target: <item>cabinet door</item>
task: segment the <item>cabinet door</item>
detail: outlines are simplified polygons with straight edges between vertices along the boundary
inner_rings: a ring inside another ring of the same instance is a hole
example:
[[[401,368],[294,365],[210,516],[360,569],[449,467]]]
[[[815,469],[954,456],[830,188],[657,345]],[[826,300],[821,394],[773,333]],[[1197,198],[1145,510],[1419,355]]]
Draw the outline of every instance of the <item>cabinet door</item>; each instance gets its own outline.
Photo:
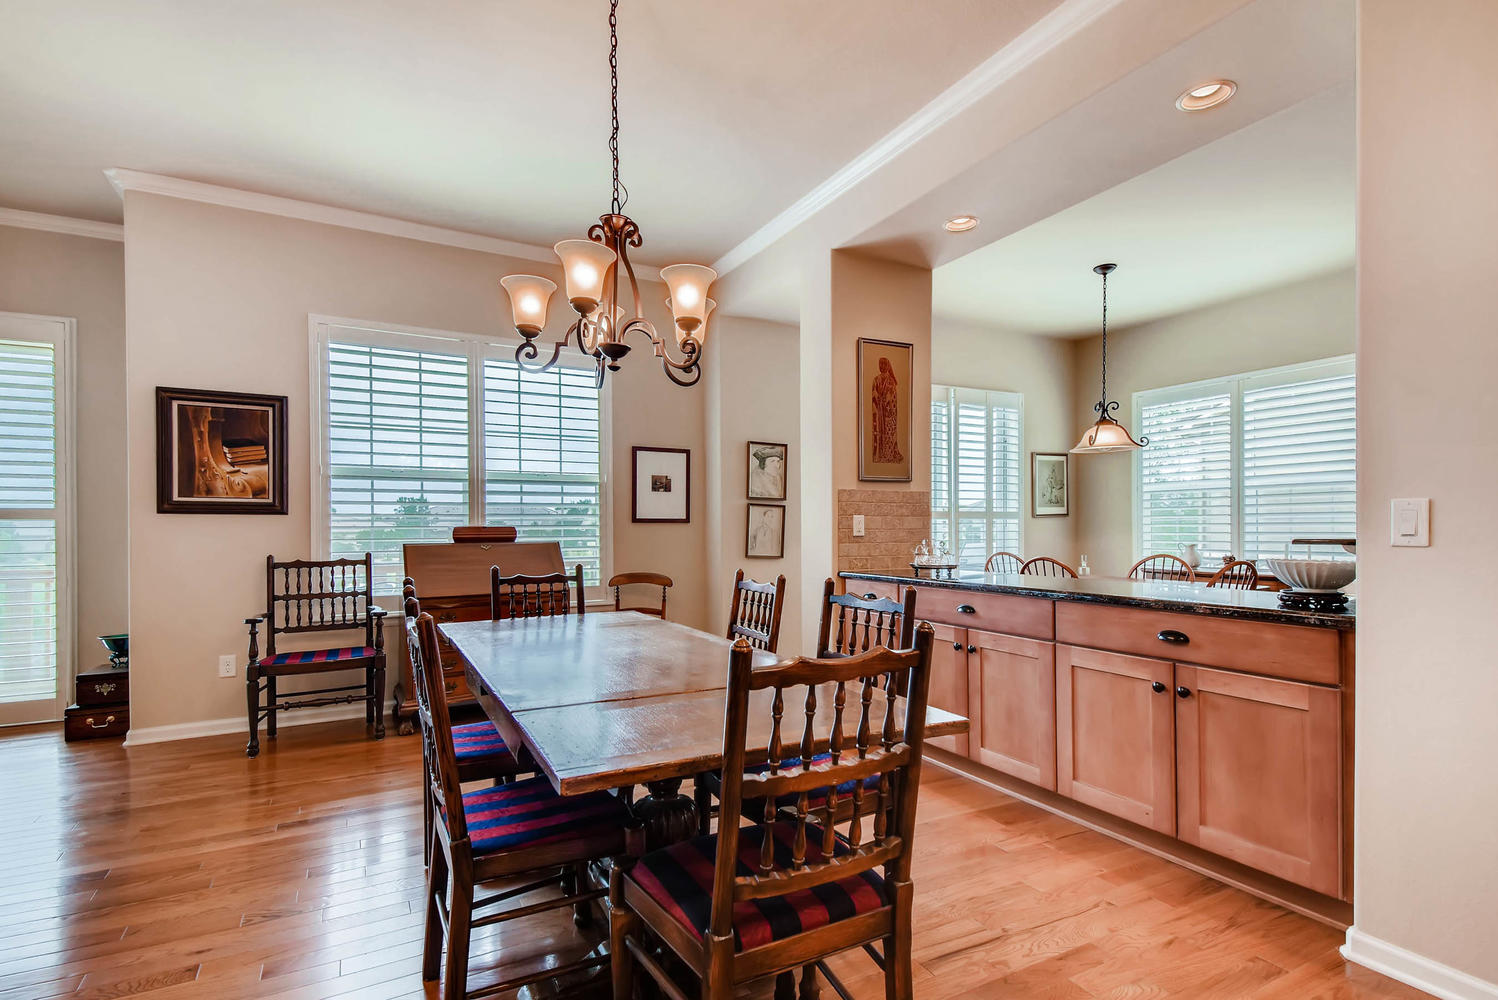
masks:
[[[932,623],[935,635],[928,695],[928,702],[932,706],[970,718],[970,732],[977,732],[978,720],[972,719],[969,707],[969,692],[968,661],[965,630],[944,625]],[[970,741],[968,733],[934,738],[927,744],[968,757]]]
[[[970,734],[971,757],[984,765],[1048,789],[1056,789],[1056,737],[1055,648],[1053,643],[971,629],[967,633],[970,677],[974,680],[969,699],[978,706]]]
[[[1057,791],[1075,800],[1170,835],[1175,833],[1173,667],[1169,662],[1059,644],[1056,648],[1057,756]]]
[[[1187,842],[1328,895],[1341,896],[1340,692],[1336,689],[1184,665],[1176,665],[1179,796],[1179,836]]]

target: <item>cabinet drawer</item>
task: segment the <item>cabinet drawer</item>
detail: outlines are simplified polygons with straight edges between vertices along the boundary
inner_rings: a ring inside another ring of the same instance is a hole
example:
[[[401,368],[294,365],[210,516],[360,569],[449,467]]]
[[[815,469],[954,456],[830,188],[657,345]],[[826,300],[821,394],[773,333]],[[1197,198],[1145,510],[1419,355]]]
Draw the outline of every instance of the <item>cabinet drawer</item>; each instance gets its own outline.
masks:
[[[1339,683],[1339,639],[1337,630],[1164,612],[1136,608],[1101,606],[1057,601],[1055,612],[1057,642],[1220,667],[1332,686]]]
[[[125,707],[74,706],[66,709],[64,732],[66,742],[97,739],[121,738],[127,734],[129,729],[129,708]]]
[[[981,593],[934,587],[917,586],[916,614],[919,619],[948,624],[955,626],[1041,639],[1054,639],[1053,614],[1053,601],[1000,594]]]

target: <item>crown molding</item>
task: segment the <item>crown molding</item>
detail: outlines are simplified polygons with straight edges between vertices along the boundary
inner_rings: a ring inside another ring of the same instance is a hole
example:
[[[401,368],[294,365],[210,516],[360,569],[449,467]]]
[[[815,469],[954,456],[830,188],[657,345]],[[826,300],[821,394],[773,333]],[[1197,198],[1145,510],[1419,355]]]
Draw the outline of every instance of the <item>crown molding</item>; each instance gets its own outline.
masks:
[[[122,225],[78,218],[25,211],[8,208],[0,208],[0,225],[59,233],[68,235],[122,242],[124,238],[124,230]]]
[[[1096,20],[1123,0],[1066,0],[946,90],[713,263],[720,277],[733,271],[813,217],[818,212],[1034,63],[1037,59]]]
[[[103,172],[122,198],[125,191],[136,191],[347,228],[442,245],[554,264],[557,258],[551,248],[538,246],[359,211],[123,168],[109,168]]]

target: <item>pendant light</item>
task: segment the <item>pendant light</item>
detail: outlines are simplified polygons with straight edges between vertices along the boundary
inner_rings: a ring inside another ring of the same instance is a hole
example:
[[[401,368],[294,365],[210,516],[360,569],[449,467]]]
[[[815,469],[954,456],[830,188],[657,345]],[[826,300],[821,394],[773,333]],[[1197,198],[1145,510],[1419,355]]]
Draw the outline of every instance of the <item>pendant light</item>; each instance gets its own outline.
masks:
[[[1077,445],[1071,449],[1071,454],[1095,454],[1134,451],[1148,444],[1148,438],[1134,439],[1127,429],[1111,416],[1119,407],[1119,402],[1108,400],[1106,386],[1107,344],[1107,277],[1118,266],[1112,262],[1094,266],[1093,271],[1102,276],[1102,339],[1101,362],[1101,397],[1092,409],[1099,414],[1097,421],[1085,431]]]

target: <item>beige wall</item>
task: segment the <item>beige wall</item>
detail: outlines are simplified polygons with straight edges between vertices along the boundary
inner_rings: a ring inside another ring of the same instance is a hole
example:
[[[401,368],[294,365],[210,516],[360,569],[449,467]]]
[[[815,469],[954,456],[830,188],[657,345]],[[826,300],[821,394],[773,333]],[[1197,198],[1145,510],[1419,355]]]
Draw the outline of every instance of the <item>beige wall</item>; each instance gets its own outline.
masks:
[[[1077,407],[1073,371],[1073,349],[1068,340],[979,327],[935,316],[932,328],[932,383],[1023,394],[1023,473],[1024,481],[1023,554],[1027,557],[1049,555],[1075,565],[1076,555],[1075,528],[1081,514],[1075,505],[1067,517],[1033,517],[1030,502],[1030,452],[1066,452],[1076,441],[1074,429]],[[1078,459],[1072,458],[1074,476]]]
[[[1362,0],[1359,9],[1359,509],[1358,754],[1353,958],[1368,954],[1366,935],[1487,981],[1452,984],[1451,997],[1498,996],[1498,853],[1498,787],[1489,770],[1498,750],[1498,680],[1492,634],[1498,543],[1493,497],[1498,494],[1498,445],[1492,432],[1493,377],[1498,371],[1493,299],[1498,223],[1498,132],[1492,128],[1491,95],[1498,90],[1498,5],[1488,0]],[[1431,547],[1395,548],[1388,546],[1390,498],[1431,497]]]
[[[116,242],[0,225],[0,311],[71,317],[77,320],[76,422],[77,556],[76,652],[78,669],[88,669],[103,662],[105,655],[95,636],[127,629],[127,532],[124,403],[125,318],[123,245]]]
[[[132,725],[134,729],[235,718],[244,712],[242,619],[262,605],[264,555],[298,555],[311,551],[308,313],[464,332],[505,331],[509,315],[497,279],[512,270],[546,273],[556,270],[528,261],[134,192],[125,198],[128,318],[126,404],[129,422],[131,581],[130,618],[134,658]],[[613,567],[663,571],[676,579],[672,618],[691,624],[705,624],[704,500],[706,479],[703,392],[670,386],[648,350],[637,350],[614,379],[612,407]],[[153,392],[158,385],[231,389],[289,396],[289,516],[189,516],[156,514]],[[693,520],[690,525],[637,525],[630,523],[630,446],[638,444],[691,448]],[[232,652],[241,657],[241,675],[232,680],[216,677],[216,656]],[[657,285],[647,299],[662,302],[665,290]],[[668,322],[663,305],[651,318]]]
[[[1137,434],[1131,401],[1134,392],[1353,353],[1354,347],[1355,305],[1353,273],[1348,269],[1113,333],[1110,329],[1108,397],[1121,401],[1121,421]],[[1086,555],[1095,574],[1119,575],[1126,572],[1137,556],[1133,551],[1132,456],[1128,454],[1072,456],[1075,550]],[[1073,414],[1069,448],[1096,417],[1091,408],[1099,393],[1100,336],[1073,344]]]
[[[801,654],[801,549],[799,436],[800,408],[798,373],[799,333],[795,326],[750,319],[725,317],[714,321],[709,348],[714,352],[707,375],[708,471],[707,556],[707,619],[713,632],[726,633],[732,580],[739,567],[750,577],[766,582],[783,573],[788,580],[782,619],[779,652],[783,655]],[[747,481],[747,442],[751,440],[789,444],[785,551],[783,559],[746,559]]]

